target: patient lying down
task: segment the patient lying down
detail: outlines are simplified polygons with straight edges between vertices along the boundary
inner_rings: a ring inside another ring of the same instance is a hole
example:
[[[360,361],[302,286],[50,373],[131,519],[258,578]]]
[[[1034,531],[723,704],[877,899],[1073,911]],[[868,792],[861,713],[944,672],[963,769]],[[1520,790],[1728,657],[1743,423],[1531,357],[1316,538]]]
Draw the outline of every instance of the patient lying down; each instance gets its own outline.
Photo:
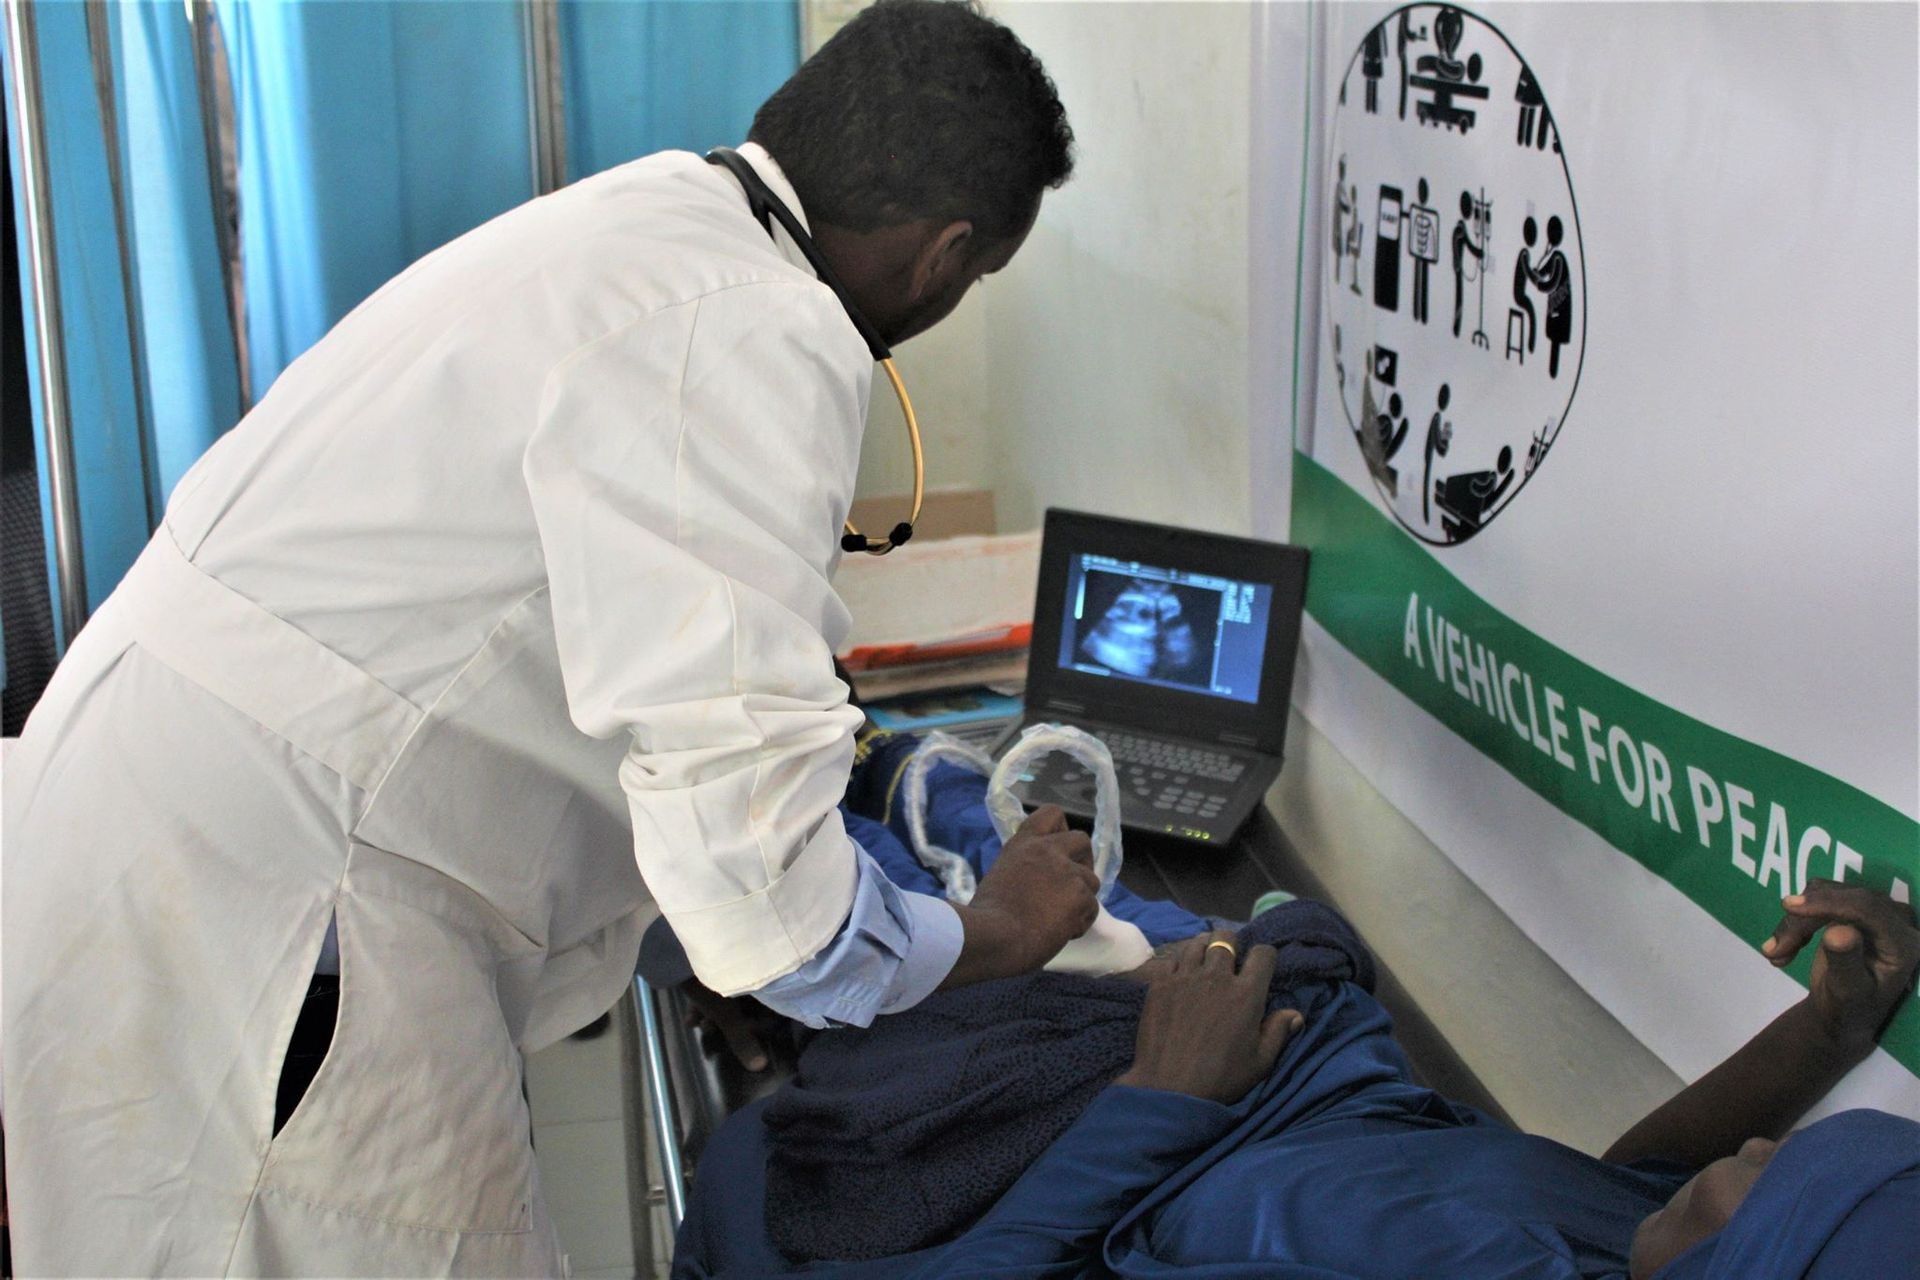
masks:
[[[1791,899],[1765,952],[1777,966],[1817,944],[1809,993],[1727,1061],[1634,1127],[1600,1159],[1513,1130],[1415,1084],[1372,988],[1372,958],[1338,915],[1314,903],[1287,903],[1236,932],[1210,931],[1164,947],[1140,971],[1107,979],[1041,973],[944,993],[869,1028],[816,1035],[785,1090],[735,1116],[708,1145],[675,1261],[676,1276],[774,1276],[805,1266],[807,1276],[1196,1276],[1297,1278],[1512,1277],[1688,1280],[1920,1276],[1920,1125],[1874,1111],[1845,1112],[1781,1138],[1874,1044],[1920,967],[1920,936],[1908,907],[1862,888],[1818,882]]]

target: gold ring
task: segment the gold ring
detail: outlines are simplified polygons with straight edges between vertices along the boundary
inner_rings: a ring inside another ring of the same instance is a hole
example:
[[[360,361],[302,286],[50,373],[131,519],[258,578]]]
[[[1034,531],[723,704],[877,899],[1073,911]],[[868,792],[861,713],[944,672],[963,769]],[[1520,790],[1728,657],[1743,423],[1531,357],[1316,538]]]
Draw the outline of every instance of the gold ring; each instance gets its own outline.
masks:
[[[1209,952],[1216,948],[1225,950],[1233,960],[1237,962],[1238,956],[1237,947],[1230,941],[1216,939],[1207,944],[1205,951]]]

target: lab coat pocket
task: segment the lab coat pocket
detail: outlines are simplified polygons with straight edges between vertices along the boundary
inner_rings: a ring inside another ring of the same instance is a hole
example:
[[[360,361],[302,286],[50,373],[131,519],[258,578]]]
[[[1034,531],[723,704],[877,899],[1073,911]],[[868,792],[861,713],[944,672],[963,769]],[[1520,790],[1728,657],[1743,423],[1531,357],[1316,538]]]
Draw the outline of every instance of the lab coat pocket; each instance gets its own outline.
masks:
[[[468,889],[430,868],[356,842],[336,909],[341,963],[339,1008],[332,1043],[300,1103],[269,1147],[259,1186],[261,1198],[277,1197],[406,1228],[467,1232],[520,1232],[531,1227],[534,1169],[519,1053],[512,1042],[495,986],[498,967],[538,950]]]

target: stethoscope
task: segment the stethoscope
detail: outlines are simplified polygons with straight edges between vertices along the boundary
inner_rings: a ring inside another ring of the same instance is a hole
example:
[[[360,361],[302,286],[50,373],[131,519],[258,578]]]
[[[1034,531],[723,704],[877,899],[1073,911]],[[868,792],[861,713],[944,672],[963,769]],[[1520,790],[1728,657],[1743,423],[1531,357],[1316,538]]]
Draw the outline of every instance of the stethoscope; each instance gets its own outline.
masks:
[[[845,521],[841,545],[844,551],[883,555],[910,540],[922,506],[924,491],[924,465],[922,441],[913,406],[896,368],[889,347],[853,303],[846,290],[791,210],[762,180],[749,163],[733,149],[721,147],[707,152],[706,161],[727,168],[743,186],[752,213],[770,236],[774,235],[770,218],[777,220],[821,279],[835,293],[850,320],[889,379],[902,409],[911,444],[914,473],[912,500],[909,517],[895,526],[886,538],[877,540],[862,534],[850,520]]]

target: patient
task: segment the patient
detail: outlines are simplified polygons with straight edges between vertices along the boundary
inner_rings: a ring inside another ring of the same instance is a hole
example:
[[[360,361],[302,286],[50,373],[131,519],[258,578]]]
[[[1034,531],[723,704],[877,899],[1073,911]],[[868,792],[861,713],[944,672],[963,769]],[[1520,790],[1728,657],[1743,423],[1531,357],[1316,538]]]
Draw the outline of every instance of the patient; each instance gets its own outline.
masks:
[[[772,1276],[805,1266],[808,1276],[997,1276],[1520,1277],[1709,1278],[1920,1275],[1920,1125],[1872,1111],[1843,1112],[1778,1141],[1873,1045],[1920,967],[1920,938],[1907,907],[1858,887],[1817,882],[1786,903],[1766,954],[1782,966],[1819,937],[1808,994],[1732,1057],[1633,1128],[1599,1160],[1508,1128],[1415,1084],[1371,988],[1372,960],[1341,919],[1316,903],[1287,903],[1235,933],[1215,930],[1163,948],[1140,972],[1106,980],[1045,973],[944,993],[870,1028],[823,1033],[807,1044],[796,1079],[775,1096],[736,1115],[707,1148],[674,1265],[676,1276]]]

